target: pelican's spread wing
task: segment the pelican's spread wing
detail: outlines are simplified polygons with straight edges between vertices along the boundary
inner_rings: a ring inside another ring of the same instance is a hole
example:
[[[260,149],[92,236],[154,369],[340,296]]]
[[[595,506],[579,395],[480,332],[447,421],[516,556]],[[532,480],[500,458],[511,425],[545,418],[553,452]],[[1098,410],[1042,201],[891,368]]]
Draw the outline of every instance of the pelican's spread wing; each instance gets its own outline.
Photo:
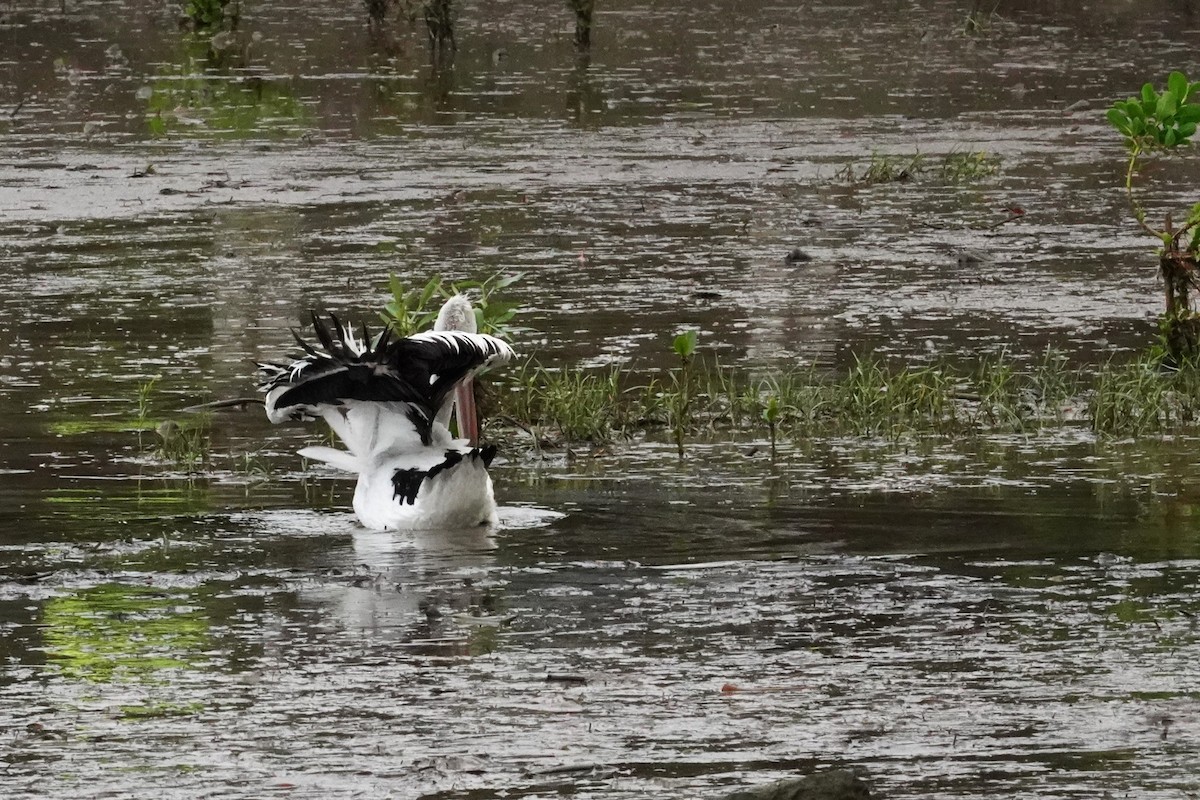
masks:
[[[295,336],[305,354],[290,365],[260,364],[264,379],[259,387],[266,392],[267,415],[273,423],[305,416],[326,416],[328,411],[351,401],[407,404],[408,416],[426,444],[435,414],[456,385],[467,377],[515,357],[510,345],[490,335],[452,331],[428,332],[404,338],[393,338],[386,328],[372,344],[365,325],[360,337],[331,314],[328,322],[314,314],[313,322],[320,349]]]

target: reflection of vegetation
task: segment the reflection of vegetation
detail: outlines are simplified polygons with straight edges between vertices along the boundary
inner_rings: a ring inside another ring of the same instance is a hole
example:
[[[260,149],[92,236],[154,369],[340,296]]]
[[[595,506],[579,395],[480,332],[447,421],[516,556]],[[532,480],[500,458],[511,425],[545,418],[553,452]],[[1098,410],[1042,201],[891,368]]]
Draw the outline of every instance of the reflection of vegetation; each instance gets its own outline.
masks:
[[[591,43],[591,31],[594,12],[595,0],[567,0],[567,4],[575,15],[575,28],[574,41],[576,48],[582,51],[589,50]]]
[[[133,510],[150,511],[154,513],[177,513],[209,510],[208,496],[193,484],[181,482],[173,485],[163,485],[156,481],[153,485],[143,485],[139,481],[133,491],[119,492],[109,488],[102,492],[96,489],[57,488],[44,494],[44,501],[56,507],[58,513],[80,521],[95,522],[102,519],[119,519],[128,518]]]
[[[432,58],[436,64],[443,64],[452,59],[457,47],[454,30],[457,19],[457,9],[455,0],[425,0],[423,12],[429,38]]]
[[[164,136],[185,131],[192,136],[198,132],[225,138],[238,138],[266,132],[278,135],[297,135],[299,126],[306,114],[302,105],[291,93],[290,89],[275,81],[257,77],[234,78],[204,73],[198,66],[197,60],[189,58],[187,62],[174,68],[172,74],[161,73],[154,82],[148,100],[148,124],[152,134]]]
[[[1165,307],[1162,322],[1164,356],[1174,365],[1200,360],[1200,318],[1193,309],[1190,298],[1193,290],[1200,289],[1197,274],[1200,269],[1200,203],[1195,203],[1177,228],[1168,212],[1160,229],[1147,223],[1147,213],[1134,192],[1134,180],[1149,155],[1169,152],[1189,143],[1200,122],[1200,82],[1191,83],[1180,71],[1169,75],[1166,88],[1160,92],[1147,82],[1139,96],[1115,103],[1106,117],[1122,136],[1129,154],[1125,179],[1127,198],[1135,218],[1143,230],[1160,241],[1159,256],[1160,270],[1165,286]]]
[[[189,607],[187,595],[119,584],[103,584],[66,597],[55,597],[46,601],[43,618],[48,656],[66,676],[101,683],[144,680],[161,670],[196,666],[209,646],[208,622],[199,611]]]
[[[475,628],[468,634],[467,649],[471,656],[481,656],[495,653],[499,648],[500,642],[497,627],[488,625],[483,625]]]
[[[65,420],[49,423],[47,428],[50,433],[59,436],[75,436],[96,433],[123,433],[131,431],[148,431],[154,427],[154,423],[150,421],[88,418],[76,420]]]
[[[213,29],[225,27],[236,28],[240,17],[240,0],[188,0],[183,11],[195,29]]]
[[[1155,622],[1155,618],[1152,608],[1145,602],[1130,598],[1126,598],[1113,603],[1107,610],[1107,614],[1110,619],[1121,626],[1125,626]]]
[[[999,0],[975,0],[971,10],[966,17],[963,29],[964,33],[970,36],[984,35],[991,28],[998,17],[996,10],[999,5]]]

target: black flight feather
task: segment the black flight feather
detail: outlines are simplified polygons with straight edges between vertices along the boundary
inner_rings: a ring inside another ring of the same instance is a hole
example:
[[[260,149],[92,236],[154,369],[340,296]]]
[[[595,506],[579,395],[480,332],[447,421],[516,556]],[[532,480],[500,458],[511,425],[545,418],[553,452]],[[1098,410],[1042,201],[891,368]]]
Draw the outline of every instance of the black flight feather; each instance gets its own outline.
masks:
[[[339,405],[347,401],[402,402],[410,405],[409,416],[424,443],[429,444],[433,419],[457,384],[494,358],[508,359],[512,352],[503,342],[488,336],[451,331],[420,334],[412,337],[393,339],[386,328],[373,347],[364,328],[364,342],[346,341],[354,335],[331,313],[328,322],[313,312],[314,334],[324,351],[319,351],[292,331],[306,355],[289,367],[276,364],[263,366],[264,380],[260,388],[267,391],[281,387],[288,387],[274,402],[274,407],[281,410],[296,407],[299,414],[319,405]]]

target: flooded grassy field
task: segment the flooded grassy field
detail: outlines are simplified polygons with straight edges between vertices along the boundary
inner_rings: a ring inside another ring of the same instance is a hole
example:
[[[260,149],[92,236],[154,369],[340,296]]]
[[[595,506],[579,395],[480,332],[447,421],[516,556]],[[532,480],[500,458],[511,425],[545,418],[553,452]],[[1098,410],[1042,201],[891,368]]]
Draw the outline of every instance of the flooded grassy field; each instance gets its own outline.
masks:
[[[900,364],[997,356],[1032,364],[1052,347],[1075,369],[1131,357],[1152,343],[1162,302],[1151,241],[1137,231],[1122,190],[1125,153],[1103,109],[1175,69],[1200,74],[1200,4],[1001,2],[968,31],[970,4],[945,1],[802,3],[601,0],[588,59],[575,53],[571,12],[557,1],[461,3],[454,65],[431,70],[421,20],[370,26],[363,3],[243,2],[238,30],[215,39],[180,27],[178,6],[125,0],[0,0],[0,788],[5,798],[373,798],[704,797],[833,766],[865,767],[883,797],[1189,798],[1200,792],[1196,754],[1200,736],[1200,483],[1193,435],[1108,439],[1072,423],[1026,434],[802,438],[766,455],[766,432],[690,439],[684,460],[664,437],[543,451],[514,439],[493,468],[501,526],[471,535],[364,532],[349,512],[352,482],[301,462],[295,450],[320,438],[316,429],[270,426],[258,407],[213,412],[204,457],[186,464],[157,457],[155,424],[199,403],[254,395],[254,362],[282,357],[311,307],[374,320],[392,271],[410,285],[524,272],[506,294],[521,306],[516,348],[542,364],[657,369],[672,362],[671,337],[698,328],[702,352],[760,375],[803,365],[837,372],[867,352]],[[1148,181],[1147,204],[1162,210],[1194,204],[1200,166],[1194,155]],[[850,180],[887,156],[910,163],[918,154],[927,168],[903,182]],[[985,170],[943,168],[980,153]]]

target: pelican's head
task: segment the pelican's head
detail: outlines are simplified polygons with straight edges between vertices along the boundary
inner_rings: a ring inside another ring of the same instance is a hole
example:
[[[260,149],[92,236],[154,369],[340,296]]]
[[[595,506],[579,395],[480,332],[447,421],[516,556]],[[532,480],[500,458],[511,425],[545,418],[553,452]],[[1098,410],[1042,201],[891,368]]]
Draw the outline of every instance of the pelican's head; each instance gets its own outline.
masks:
[[[469,333],[478,333],[475,313],[472,304],[464,295],[456,294],[447,300],[440,310],[434,325],[434,331],[457,331]]]

